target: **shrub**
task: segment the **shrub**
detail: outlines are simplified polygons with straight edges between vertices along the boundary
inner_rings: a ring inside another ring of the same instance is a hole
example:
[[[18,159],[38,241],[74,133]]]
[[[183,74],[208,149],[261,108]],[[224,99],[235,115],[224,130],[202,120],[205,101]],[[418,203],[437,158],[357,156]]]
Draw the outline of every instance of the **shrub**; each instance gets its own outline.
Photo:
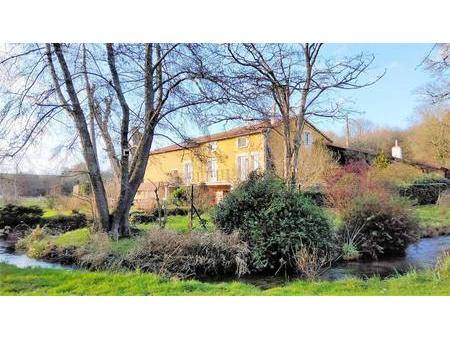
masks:
[[[168,216],[175,216],[179,215],[184,216],[188,215],[190,211],[190,208],[188,207],[173,207],[171,208],[167,208],[166,211]]]
[[[360,254],[358,250],[355,245],[351,242],[347,242],[342,245],[342,258],[345,260],[355,260],[359,258]]]
[[[361,194],[361,187],[362,187],[360,183],[361,179],[355,174],[351,173],[345,173],[337,178],[332,184],[328,184],[327,187],[326,200],[329,207],[335,208],[339,210],[343,209],[359,194]]]
[[[397,191],[399,185],[405,185],[409,184],[422,175],[421,170],[408,164],[400,162],[392,162],[388,167],[382,168],[372,168],[370,172],[371,176],[375,180],[383,183],[389,187],[395,188]]]
[[[308,199],[301,192],[287,189],[281,180],[265,175],[252,174],[247,181],[243,183],[225,197],[223,201],[215,208],[213,218],[218,228],[228,234],[239,230],[240,237],[249,244],[252,256],[252,268],[257,271],[268,270],[277,270],[283,267],[290,268],[295,268],[295,254],[303,244],[321,249],[330,249],[332,238],[331,225],[322,210]]]
[[[31,231],[28,235],[18,240],[15,245],[16,249],[21,250],[28,250],[28,249],[31,244],[31,243],[43,240],[47,235],[46,231],[38,225],[36,228]]]
[[[118,263],[114,256],[112,252],[112,246],[111,241],[107,233],[101,232],[91,233],[88,244],[81,247],[77,249],[76,254],[77,263],[82,267],[92,270],[101,270],[106,268],[113,269],[118,266]]]
[[[134,212],[130,213],[130,220],[131,224],[141,224],[154,222],[157,220],[157,216],[153,213],[151,212]]]
[[[411,216],[411,212],[404,200],[383,198],[376,194],[369,194],[358,198],[344,211],[343,215],[344,227],[340,230],[341,238],[351,239],[348,243],[356,246],[356,248],[362,255],[376,259],[381,256],[388,256],[403,255],[408,245],[416,241],[419,237],[420,229],[415,219]]]
[[[319,206],[324,206],[326,202],[326,196],[324,192],[316,188],[317,189],[314,189],[303,191],[303,195],[308,198],[314,203]]]
[[[372,175],[371,167],[364,161],[356,161],[339,168],[330,175],[325,178],[324,190],[326,197],[326,203],[329,207],[341,210],[345,209],[356,198],[370,192],[377,192],[378,194],[387,196],[390,194],[383,183],[374,179]]]
[[[66,232],[82,228],[87,226],[87,220],[85,215],[81,214],[73,214],[71,215],[60,215],[49,218],[44,220],[43,224],[51,233],[55,233]]]
[[[326,203],[329,207],[339,209],[345,208],[357,195],[361,193],[363,186],[362,182],[366,180],[368,171],[370,167],[365,161],[356,161],[338,168],[325,177],[324,182],[324,187],[326,198]]]
[[[332,253],[324,252],[314,247],[304,246],[298,250],[295,256],[296,267],[301,274],[309,281],[314,281],[327,270],[331,267],[333,262],[335,258]]]
[[[34,258],[39,258],[54,262],[58,262],[64,264],[72,264],[77,263],[77,249],[82,248],[88,244],[91,236],[89,229],[80,229],[68,232],[57,236],[53,236],[49,233],[48,229],[37,226],[29,235],[16,242],[16,249],[26,251],[28,255]]]
[[[50,195],[46,197],[45,201],[46,207],[50,209],[54,209],[56,206],[56,204],[57,200],[55,195]]]
[[[13,228],[20,224],[24,223],[30,227],[32,227],[40,223],[42,218],[43,212],[42,208],[35,206],[24,206],[9,204],[5,206],[0,208],[0,228],[4,228],[6,226]]]
[[[400,188],[398,193],[402,196],[416,201],[418,205],[434,204],[438,201],[440,194],[450,188],[450,180],[443,177],[429,176],[423,176],[413,181],[411,184],[410,184]]]
[[[188,195],[187,191],[185,187],[178,187],[172,192],[171,197],[171,202],[176,206],[183,206],[187,204],[188,199]]]
[[[154,210],[146,212],[138,211],[130,213],[130,222],[133,224],[139,224],[156,222],[158,218],[158,210],[154,208]],[[166,212],[167,216],[175,216],[179,215],[184,216],[188,215],[191,209],[187,207],[172,207],[170,208],[166,208]],[[162,217],[164,212],[162,209]]]
[[[144,236],[137,240],[136,244],[124,258],[123,265],[129,268],[149,272],[154,272],[168,276],[176,276],[181,278],[223,275],[235,275],[240,276],[248,272],[247,265],[249,250],[246,244],[240,240],[236,233],[227,235],[219,231],[208,233],[193,232],[187,233],[180,233],[163,229],[156,229],[148,231]]]
[[[391,162],[385,154],[384,152],[380,152],[374,160],[372,164],[375,168],[382,169],[384,169],[388,167],[389,166]]]

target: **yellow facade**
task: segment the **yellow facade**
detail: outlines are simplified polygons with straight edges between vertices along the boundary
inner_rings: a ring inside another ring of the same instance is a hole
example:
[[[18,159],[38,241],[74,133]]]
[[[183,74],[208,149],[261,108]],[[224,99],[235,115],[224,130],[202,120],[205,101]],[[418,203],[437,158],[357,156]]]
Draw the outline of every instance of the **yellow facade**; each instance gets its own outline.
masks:
[[[254,169],[253,165],[257,165],[259,169],[265,168],[264,157],[264,140],[262,132],[254,134],[219,140],[202,144],[194,148],[176,150],[153,154],[150,156],[148,168],[143,181],[152,183],[163,182],[174,183],[197,184],[204,183],[210,185],[229,184],[233,185],[240,180],[239,173],[239,161],[243,161],[238,157],[247,157],[249,162],[253,159],[251,169]],[[238,145],[238,138],[244,138],[246,145]],[[189,163],[192,171],[191,175],[186,173]]]
[[[149,163],[143,182],[156,184],[162,182],[175,185],[184,184],[204,184],[212,186],[228,185],[231,187],[246,178],[247,173],[256,169],[263,171],[266,167],[267,155],[275,166],[275,171],[278,176],[283,177],[284,165],[284,146],[282,132],[282,125],[273,128],[259,131],[249,135],[237,136],[203,143],[198,146],[185,149],[179,149],[162,152],[157,151],[150,156]],[[304,142],[309,143],[301,145],[306,149],[319,140],[325,140],[324,136],[307,122],[303,131],[310,136],[303,134]],[[243,144],[238,144],[241,138],[247,139]],[[266,143],[269,150],[264,149]]]
[[[268,134],[268,141],[267,141],[269,149],[271,155],[271,159],[274,165],[276,175],[283,178],[284,172],[284,156],[285,150],[284,148],[283,127],[281,124],[270,130]],[[308,123],[306,123],[304,127],[301,151],[307,150],[319,142],[326,142],[326,138],[319,132]],[[313,144],[306,144],[305,133],[309,133],[310,137],[308,142]],[[291,130],[295,130],[295,122],[293,119],[291,122]],[[291,132],[291,143],[293,140],[294,134]]]

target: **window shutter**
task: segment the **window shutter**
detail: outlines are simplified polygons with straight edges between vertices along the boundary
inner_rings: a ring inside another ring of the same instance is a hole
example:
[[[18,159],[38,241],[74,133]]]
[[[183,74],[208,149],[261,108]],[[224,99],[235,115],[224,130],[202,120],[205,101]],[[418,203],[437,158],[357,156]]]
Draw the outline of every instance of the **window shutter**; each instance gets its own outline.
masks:
[[[238,164],[237,162],[238,166],[238,177],[241,178],[242,176],[242,168],[241,161],[242,157],[238,157],[238,162],[237,160]]]

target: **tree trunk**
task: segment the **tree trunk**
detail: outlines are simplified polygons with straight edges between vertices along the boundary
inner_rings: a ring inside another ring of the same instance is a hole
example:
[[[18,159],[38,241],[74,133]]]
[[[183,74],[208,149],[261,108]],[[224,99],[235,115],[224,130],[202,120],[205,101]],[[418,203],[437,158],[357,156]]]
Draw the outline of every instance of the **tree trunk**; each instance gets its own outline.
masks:
[[[72,107],[70,113],[74,121],[81,141],[83,157],[84,157],[88,170],[90,180],[92,185],[96,207],[98,214],[100,226],[103,229],[107,229],[109,225],[109,211],[107,202],[106,193],[102,179],[100,170],[95,152],[91,141],[89,132],[85,117],[77,96],[70,72],[65,60],[60,44],[53,44],[61,69],[63,73],[66,86],[70,99]],[[51,58],[50,50],[48,57],[50,65],[52,69],[52,74],[55,85],[59,87],[56,75]],[[67,108],[67,103],[63,98],[61,93],[59,93],[63,102]]]
[[[294,141],[292,159],[291,166],[292,164],[291,173],[291,181],[293,185],[297,185],[298,180],[298,176],[300,157],[300,153],[302,141],[302,137],[304,126],[304,115],[302,114],[297,118],[296,125],[297,132]]]

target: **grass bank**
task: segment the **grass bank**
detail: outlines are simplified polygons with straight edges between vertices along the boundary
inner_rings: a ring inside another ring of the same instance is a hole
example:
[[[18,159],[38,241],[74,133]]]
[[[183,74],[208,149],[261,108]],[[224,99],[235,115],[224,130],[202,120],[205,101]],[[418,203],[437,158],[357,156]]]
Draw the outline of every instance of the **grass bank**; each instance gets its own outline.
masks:
[[[432,226],[436,227],[443,226],[450,226],[450,207],[446,207],[434,205],[427,205],[425,206],[418,206],[414,208],[415,214],[419,221],[422,226]]]
[[[91,231],[87,228],[83,228],[56,235],[49,235],[44,232],[46,231],[38,230],[31,235],[18,241],[15,247],[19,250],[25,251],[30,257],[37,258],[43,258],[47,250],[51,247],[62,249],[70,247],[82,247],[87,245],[90,241],[91,237]],[[167,218],[166,229],[173,230],[179,232],[187,232],[189,229],[189,216],[170,216]],[[111,245],[113,252],[120,254],[124,254],[132,248],[136,241],[136,237],[131,238],[126,238],[115,241],[111,240]],[[203,218],[208,221],[205,229],[200,226],[198,218],[194,218],[193,228],[202,231],[212,231],[216,228],[210,220],[208,215],[204,215]],[[155,229],[159,227],[158,223],[153,222],[136,225],[137,228],[144,232],[151,229]]]
[[[376,278],[364,280],[354,278],[345,280],[313,282],[301,281],[291,282],[284,286],[266,290],[262,290],[252,285],[238,282],[209,283],[192,280],[165,279],[154,274],[135,272],[123,273],[101,272],[71,271],[53,269],[33,268],[22,269],[6,264],[0,264],[0,295],[127,295],[131,296],[152,295],[222,295],[226,296],[239,295],[270,296],[295,295],[302,296],[319,295],[330,296],[341,295],[346,296],[393,295],[450,295],[450,257],[448,256],[440,262],[437,269],[417,272],[413,271],[405,275],[383,280]]]
[[[181,232],[185,232],[189,230],[189,226],[190,218],[189,216],[176,215],[176,216],[167,216],[167,222],[165,226],[167,229],[176,231]],[[215,227],[211,219],[210,215],[205,213],[205,214],[201,215],[202,219],[206,221],[206,229],[204,230],[210,231],[214,231]],[[154,228],[158,228],[159,226],[158,222],[154,222],[150,223],[146,223],[135,225],[138,229],[143,230],[148,230]],[[204,229],[201,225],[198,217],[193,217],[193,229],[199,229],[203,230]]]
[[[450,235],[450,207],[439,206],[435,205],[427,205],[425,206],[418,206],[413,209],[414,214],[415,214],[422,229],[422,237],[430,237],[446,235]]]

